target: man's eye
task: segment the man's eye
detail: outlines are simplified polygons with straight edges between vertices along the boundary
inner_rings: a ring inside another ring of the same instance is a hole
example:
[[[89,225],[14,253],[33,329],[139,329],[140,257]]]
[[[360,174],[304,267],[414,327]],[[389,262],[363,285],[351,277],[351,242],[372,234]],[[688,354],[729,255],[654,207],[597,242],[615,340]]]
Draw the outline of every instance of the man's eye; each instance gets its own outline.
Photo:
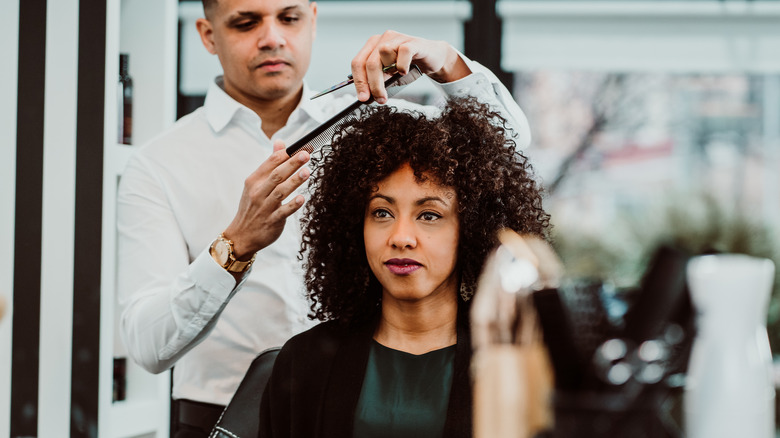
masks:
[[[252,21],[244,21],[246,22],[241,22],[234,24],[234,27],[239,30],[248,30],[252,28],[256,22]]]
[[[298,16],[291,15],[289,16],[283,16],[281,17],[281,21],[285,23],[294,23],[300,20]]]

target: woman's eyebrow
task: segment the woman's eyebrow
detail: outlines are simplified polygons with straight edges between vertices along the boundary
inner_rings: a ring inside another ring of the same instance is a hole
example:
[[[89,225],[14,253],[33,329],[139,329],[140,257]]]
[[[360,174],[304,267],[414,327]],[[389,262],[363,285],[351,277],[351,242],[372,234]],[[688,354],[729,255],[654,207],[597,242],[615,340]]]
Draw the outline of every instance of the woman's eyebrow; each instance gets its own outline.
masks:
[[[436,196],[428,196],[430,197],[425,197],[420,199],[415,202],[415,204],[419,206],[425,204],[429,202],[437,202],[442,204],[446,206],[449,205],[445,200],[440,197]]]
[[[389,203],[393,204],[395,203],[395,199],[389,196],[388,196],[381,194],[375,193],[369,198],[369,202],[373,200],[378,198],[383,199]]]
[[[430,202],[440,203],[444,205],[444,206],[448,206],[450,204],[445,200],[438,196],[427,196],[414,201],[415,206],[420,206]],[[380,194],[374,194],[369,198],[369,202],[373,200],[378,198],[383,199],[389,203],[393,204],[397,203],[396,202],[395,198],[386,195]]]

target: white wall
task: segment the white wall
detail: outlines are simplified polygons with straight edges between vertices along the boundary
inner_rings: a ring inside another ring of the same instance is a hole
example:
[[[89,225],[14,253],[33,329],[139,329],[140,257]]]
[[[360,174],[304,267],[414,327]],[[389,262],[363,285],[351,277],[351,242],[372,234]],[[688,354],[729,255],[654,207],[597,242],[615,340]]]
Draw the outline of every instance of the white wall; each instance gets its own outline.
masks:
[[[0,41],[5,41],[0,52],[6,67],[0,69],[0,108],[0,296],[7,301],[6,315],[0,321],[0,436],[10,430],[11,364],[11,337],[12,317],[11,306],[13,282],[13,252],[15,188],[16,142],[17,77],[18,47],[19,1],[10,0],[4,3],[0,17]]]
[[[502,68],[508,71],[535,69],[569,69],[603,71],[683,72],[780,72],[780,4],[776,1],[730,2],[676,1],[672,2],[650,1],[530,1],[518,2],[500,0],[497,5],[498,15],[503,18]]]

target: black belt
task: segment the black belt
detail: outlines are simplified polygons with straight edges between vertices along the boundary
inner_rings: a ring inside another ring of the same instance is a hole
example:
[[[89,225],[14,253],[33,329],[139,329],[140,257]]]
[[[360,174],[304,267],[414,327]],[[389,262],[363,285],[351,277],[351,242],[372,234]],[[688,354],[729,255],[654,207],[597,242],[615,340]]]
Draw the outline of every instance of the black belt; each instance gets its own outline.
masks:
[[[199,428],[208,434],[216,424],[220,417],[225,407],[220,405],[201,402],[192,401],[184,399],[179,399],[175,401],[178,405],[178,419],[179,423]]]

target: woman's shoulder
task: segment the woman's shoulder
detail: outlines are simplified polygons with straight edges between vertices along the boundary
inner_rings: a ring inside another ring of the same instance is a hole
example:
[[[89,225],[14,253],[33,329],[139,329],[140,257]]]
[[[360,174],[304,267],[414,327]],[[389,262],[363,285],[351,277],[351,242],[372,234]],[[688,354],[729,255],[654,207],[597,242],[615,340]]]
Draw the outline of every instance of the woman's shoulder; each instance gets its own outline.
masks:
[[[319,324],[301,333],[294,336],[285,343],[280,354],[284,353],[294,355],[299,352],[303,352],[309,356],[330,355],[335,354],[341,344],[345,339],[354,334],[352,330],[337,321],[328,321]]]
[[[326,337],[339,337],[345,334],[345,328],[338,321],[332,320],[330,321],[322,322],[292,337],[288,342],[310,342],[311,340]]]

